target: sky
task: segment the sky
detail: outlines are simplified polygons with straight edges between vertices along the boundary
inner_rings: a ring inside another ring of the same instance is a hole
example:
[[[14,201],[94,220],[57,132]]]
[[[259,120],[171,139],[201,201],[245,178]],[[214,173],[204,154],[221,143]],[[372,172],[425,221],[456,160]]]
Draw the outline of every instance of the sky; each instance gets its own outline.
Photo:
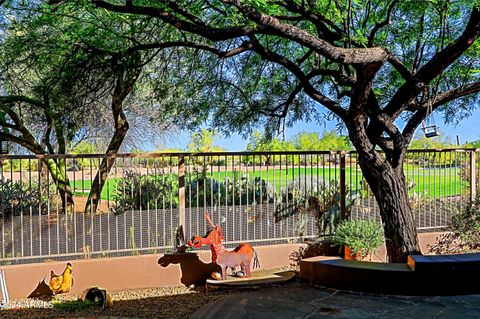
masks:
[[[471,141],[480,139],[480,109],[478,109],[468,118],[463,120],[459,123],[455,125],[448,125],[444,124],[438,115],[434,120],[435,124],[438,126],[442,134],[449,137],[453,144],[456,140],[456,135],[459,135],[460,143],[462,144]],[[335,122],[318,124],[314,122],[298,122],[294,127],[285,129],[285,137],[287,140],[291,138],[302,131],[309,132],[317,132],[322,133],[326,130],[330,130],[335,129]],[[218,135],[214,142],[214,146],[219,146],[229,151],[241,151],[246,149],[248,141],[238,135],[234,135],[228,138]],[[178,132],[173,136],[167,137],[163,144],[163,148],[172,148],[186,150],[191,135],[187,132]]]

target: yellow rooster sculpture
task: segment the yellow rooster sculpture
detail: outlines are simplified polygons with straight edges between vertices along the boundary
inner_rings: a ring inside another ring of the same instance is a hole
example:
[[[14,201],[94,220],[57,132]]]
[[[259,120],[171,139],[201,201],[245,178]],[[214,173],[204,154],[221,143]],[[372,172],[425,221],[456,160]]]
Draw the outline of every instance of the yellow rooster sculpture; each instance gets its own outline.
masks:
[[[68,293],[73,285],[74,283],[73,277],[72,274],[72,267],[71,263],[67,263],[67,265],[65,269],[61,275],[56,275],[52,269],[51,274],[51,276],[49,284],[49,286],[53,293],[56,294]]]

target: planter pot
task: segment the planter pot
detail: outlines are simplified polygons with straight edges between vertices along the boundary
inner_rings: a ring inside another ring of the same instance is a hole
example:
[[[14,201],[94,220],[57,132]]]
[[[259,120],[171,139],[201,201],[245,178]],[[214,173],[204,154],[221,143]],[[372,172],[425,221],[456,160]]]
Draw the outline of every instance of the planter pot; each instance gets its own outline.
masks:
[[[347,246],[344,246],[344,259],[349,260],[369,261],[372,261],[372,254],[370,253],[366,255],[368,256],[362,257],[361,251],[356,254],[353,253],[351,249]]]

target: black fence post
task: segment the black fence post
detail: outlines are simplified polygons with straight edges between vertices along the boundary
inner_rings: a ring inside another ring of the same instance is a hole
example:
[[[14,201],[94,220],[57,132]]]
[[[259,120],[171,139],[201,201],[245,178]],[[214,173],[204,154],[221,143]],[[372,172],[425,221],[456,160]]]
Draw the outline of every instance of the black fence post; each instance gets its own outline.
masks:
[[[346,152],[341,150],[340,155],[340,221],[346,220],[345,219],[347,214],[346,203],[347,190],[346,183]]]

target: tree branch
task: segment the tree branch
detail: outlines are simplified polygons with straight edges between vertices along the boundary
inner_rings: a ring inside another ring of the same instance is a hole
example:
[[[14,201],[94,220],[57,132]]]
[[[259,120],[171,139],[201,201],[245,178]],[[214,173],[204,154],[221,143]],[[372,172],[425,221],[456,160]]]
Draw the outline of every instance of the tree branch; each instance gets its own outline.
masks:
[[[480,10],[474,7],[471,13],[470,18],[462,34],[452,43],[439,52],[415,74],[415,82],[407,82],[399,88],[385,108],[385,113],[395,119],[408,107],[408,103],[417,95],[419,94],[424,85],[428,85],[431,81],[439,75],[449,66],[459,58],[477,39],[480,35]]]
[[[12,142],[22,146],[27,149],[36,154],[45,154],[45,151],[37,144],[36,143],[32,144],[30,140],[7,133],[0,131],[0,139],[6,141]]]
[[[420,105],[414,105],[414,103],[410,103],[410,108],[417,110],[412,116],[405,126],[402,134],[407,142],[407,146],[413,137],[415,131],[422,121],[424,121],[428,115],[443,105],[456,99],[472,94],[480,92],[480,82],[474,82],[448,91],[442,92],[437,94],[435,98],[424,102]]]
[[[332,22],[319,14],[308,11],[306,9],[304,6],[300,6],[292,0],[287,0],[282,3],[282,1],[278,4],[284,7],[288,10],[295,13],[300,14],[301,16],[314,24],[320,36],[322,36],[331,43],[342,39],[343,31],[339,28]],[[335,30],[331,31],[327,26],[327,21],[329,22],[329,26]]]
[[[7,96],[0,96],[0,104],[8,104],[21,102],[25,103],[39,107],[42,109],[47,109],[47,106],[43,103],[39,101],[25,96],[17,95],[11,95]]]
[[[395,7],[398,3],[398,0],[393,0],[390,4],[387,10],[387,14],[385,20],[376,23],[374,27],[372,29],[370,33],[367,37],[368,41],[368,46],[371,47],[374,45],[376,35],[379,30],[388,25],[391,23],[391,17]]]
[[[406,81],[412,83],[412,84],[416,84],[419,82],[418,81],[398,57],[392,54],[390,54],[387,60],[400,74]]]
[[[235,38],[259,32],[261,28],[257,28],[253,29],[249,27],[233,27],[219,28],[203,25],[205,24],[184,20],[179,18],[167,11],[156,7],[132,5],[130,6],[115,5],[103,0],[91,0],[94,5],[112,12],[132,14],[154,17],[158,18],[164,22],[174,26],[178,29],[196,34],[213,41],[221,41]],[[171,7],[171,2],[167,3],[164,3],[164,5],[174,11],[174,8]]]
[[[454,89],[443,92],[437,93],[434,98],[426,101],[423,101],[420,105],[416,103],[410,103],[409,108],[413,110],[417,110],[421,108],[431,108],[432,111],[436,110],[439,107],[445,104],[461,97],[480,92],[480,82],[475,82],[458,87]]]
[[[251,41],[253,45],[252,49],[265,59],[283,66],[284,67],[297,77],[298,80],[302,83],[305,92],[313,99],[324,106],[335,114],[342,119],[345,119],[346,111],[336,102],[328,98],[320,93],[319,91],[315,90],[309,81],[309,79],[297,65],[293,62],[282,56],[277,53],[273,52],[262,46],[254,36],[250,36]]]
[[[287,114],[289,107],[293,102],[296,98],[297,94],[301,92],[303,88],[303,83],[301,82],[296,85],[296,86],[293,91],[289,94],[289,96],[285,102],[272,109],[267,108],[267,112],[261,112],[262,114],[273,117],[280,118],[285,118]],[[281,113],[275,113],[282,107],[283,107],[283,109]]]
[[[335,46],[323,39],[314,36],[308,32],[298,27],[288,24],[283,23],[279,20],[271,16],[266,15],[251,7],[244,6],[236,0],[223,0],[224,3],[228,3],[235,6],[243,13],[245,17],[262,27],[271,33],[296,42],[315,51],[333,61],[348,64],[363,64],[377,62],[385,62],[388,57],[387,52],[382,48],[357,48],[347,49]]]
[[[359,63],[382,62],[386,61],[388,55],[383,48],[363,48],[347,49],[334,46],[327,41],[316,37],[307,32],[302,29],[289,24],[282,23],[281,21],[271,16],[265,15],[250,7],[245,6],[241,4],[236,0],[223,0],[224,3],[236,6],[247,18],[257,24],[256,28],[242,27],[233,27],[217,28],[210,26],[206,26],[180,19],[172,14],[160,8],[134,5],[128,6],[115,5],[103,0],[92,0],[95,5],[113,12],[135,14],[156,17],[180,30],[196,34],[213,41],[219,41],[237,38],[255,34],[270,34],[280,36],[294,41],[309,48],[313,49],[317,52],[334,61],[342,63]],[[167,2],[165,6],[170,7]]]

